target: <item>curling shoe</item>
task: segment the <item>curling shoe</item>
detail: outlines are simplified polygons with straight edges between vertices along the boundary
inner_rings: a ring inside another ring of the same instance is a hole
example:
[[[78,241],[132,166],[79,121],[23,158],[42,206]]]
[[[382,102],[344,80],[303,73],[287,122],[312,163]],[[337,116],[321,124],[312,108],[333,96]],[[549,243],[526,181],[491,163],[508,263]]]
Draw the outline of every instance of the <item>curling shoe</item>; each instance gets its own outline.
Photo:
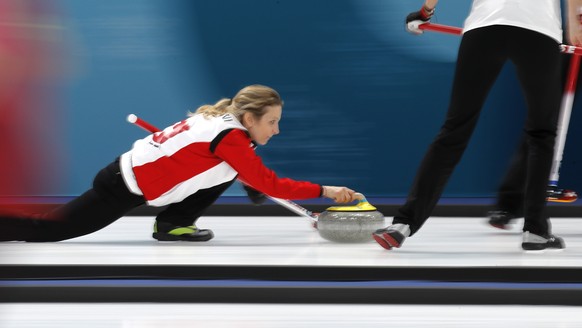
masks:
[[[376,230],[372,235],[372,236],[377,243],[385,249],[390,250],[393,248],[400,248],[405,239],[410,236],[410,229],[409,225],[403,224],[394,224],[385,228]]]
[[[193,242],[208,241],[214,237],[212,230],[206,229],[200,229],[193,225],[185,227],[180,226],[176,226],[170,223],[162,222],[156,222],[154,226],[154,231],[152,235],[153,238],[159,241],[186,241]]]
[[[545,236],[541,236],[525,231],[523,235],[522,249],[528,251],[536,251],[548,249],[565,249],[565,244],[562,238],[551,235]]]
[[[489,219],[488,222],[491,226],[499,229],[508,230],[512,227],[511,226],[510,224],[513,219],[517,218],[515,215],[506,211],[497,210],[493,211],[490,211],[488,214]]]
[[[578,196],[576,192],[572,190],[558,188],[557,186],[548,186],[547,193],[547,201],[554,202],[568,203],[576,201],[578,198]]]

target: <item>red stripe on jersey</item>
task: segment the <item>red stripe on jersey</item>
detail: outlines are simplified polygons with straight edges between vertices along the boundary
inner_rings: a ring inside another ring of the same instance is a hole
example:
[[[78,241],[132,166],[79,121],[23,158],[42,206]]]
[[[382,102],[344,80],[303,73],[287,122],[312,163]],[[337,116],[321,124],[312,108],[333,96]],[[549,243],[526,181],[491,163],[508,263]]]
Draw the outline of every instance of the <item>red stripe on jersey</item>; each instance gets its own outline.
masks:
[[[152,200],[159,197],[179,184],[197,175],[202,173],[223,162],[221,159],[213,156],[209,153],[210,142],[197,142],[188,145],[170,156],[162,157],[154,161],[133,168],[134,173],[139,187],[143,193],[146,200]]]

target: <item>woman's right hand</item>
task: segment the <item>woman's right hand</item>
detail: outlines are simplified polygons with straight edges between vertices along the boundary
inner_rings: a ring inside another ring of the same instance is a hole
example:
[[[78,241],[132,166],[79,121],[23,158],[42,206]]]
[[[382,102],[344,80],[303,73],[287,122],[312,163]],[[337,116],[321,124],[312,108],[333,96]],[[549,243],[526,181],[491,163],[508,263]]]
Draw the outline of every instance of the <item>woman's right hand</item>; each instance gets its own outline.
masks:
[[[348,203],[353,201],[357,199],[355,191],[346,187],[340,186],[342,187],[334,186],[323,186],[323,191],[322,196],[328,198],[332,199],[338,203]]]

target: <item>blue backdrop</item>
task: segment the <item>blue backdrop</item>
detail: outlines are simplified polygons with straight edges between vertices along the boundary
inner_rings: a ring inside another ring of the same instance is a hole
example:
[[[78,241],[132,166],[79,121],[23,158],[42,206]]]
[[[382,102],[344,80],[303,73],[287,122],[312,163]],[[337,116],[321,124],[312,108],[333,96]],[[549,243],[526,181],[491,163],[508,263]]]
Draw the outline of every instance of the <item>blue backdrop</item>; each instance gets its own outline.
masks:
[[[406,15],[420,6],[421,2],[394,0],[256,0],[250,1],[228,0],[63,0],[64,25],[69,32],[71,60],[76,72],[65,90],[67,129],[63,142],[69,157],[69,172],[59,194],[78,195],[89,186],[96,171],[131,147],[134,140],[144,136],[144,132],[125,123],[126,114],[135,113],[161,127],[183,119],[188,111],[223,97],[230,97],[243,86],[256,83],[268,85],[278,90],[285,101],[281,133],[259,151],[267,165],[280,175],[324,184],[347,185],[370,196],[401,197],[406,194],[423,154],[442,123],[448,103],[459,37],[432,33],[416,37],[405,32],[403,23]],[[520,136],[525,111],[520,89],[511,65],[507,65],[490,95],[469,148],[446,189],[445,196],[486,197],[493,194]],[[582,182],[575,170],[579,155],[574,149],[580,139],[575,107],[561,177],[562,185],[579,190]],[[442,1],[434,21],[460,27],[469,10],[470,1]],[[227,195],[243,194],[238,186],[228,191]]]

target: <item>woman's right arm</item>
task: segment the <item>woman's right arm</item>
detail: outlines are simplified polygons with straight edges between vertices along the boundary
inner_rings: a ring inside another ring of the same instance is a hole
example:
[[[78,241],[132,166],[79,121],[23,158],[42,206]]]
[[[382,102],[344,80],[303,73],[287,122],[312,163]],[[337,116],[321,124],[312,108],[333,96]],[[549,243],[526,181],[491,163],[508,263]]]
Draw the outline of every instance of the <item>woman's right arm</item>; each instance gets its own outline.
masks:
[[[250,140],[243,130],[231,130],[215,147],[214,154],[223,160],[238,172],[240,180],[261,192],[273,197],[288,199],[300,199],[317,198],[321,196],[330,198],[337,202],[350,202],[355,200],[355,192],[347,187],[327,186],[321,186],[317,184],[306,181],[298,181],[287,178],[280,178],[271,170],[264,165],[261,159],[250,145]]]

